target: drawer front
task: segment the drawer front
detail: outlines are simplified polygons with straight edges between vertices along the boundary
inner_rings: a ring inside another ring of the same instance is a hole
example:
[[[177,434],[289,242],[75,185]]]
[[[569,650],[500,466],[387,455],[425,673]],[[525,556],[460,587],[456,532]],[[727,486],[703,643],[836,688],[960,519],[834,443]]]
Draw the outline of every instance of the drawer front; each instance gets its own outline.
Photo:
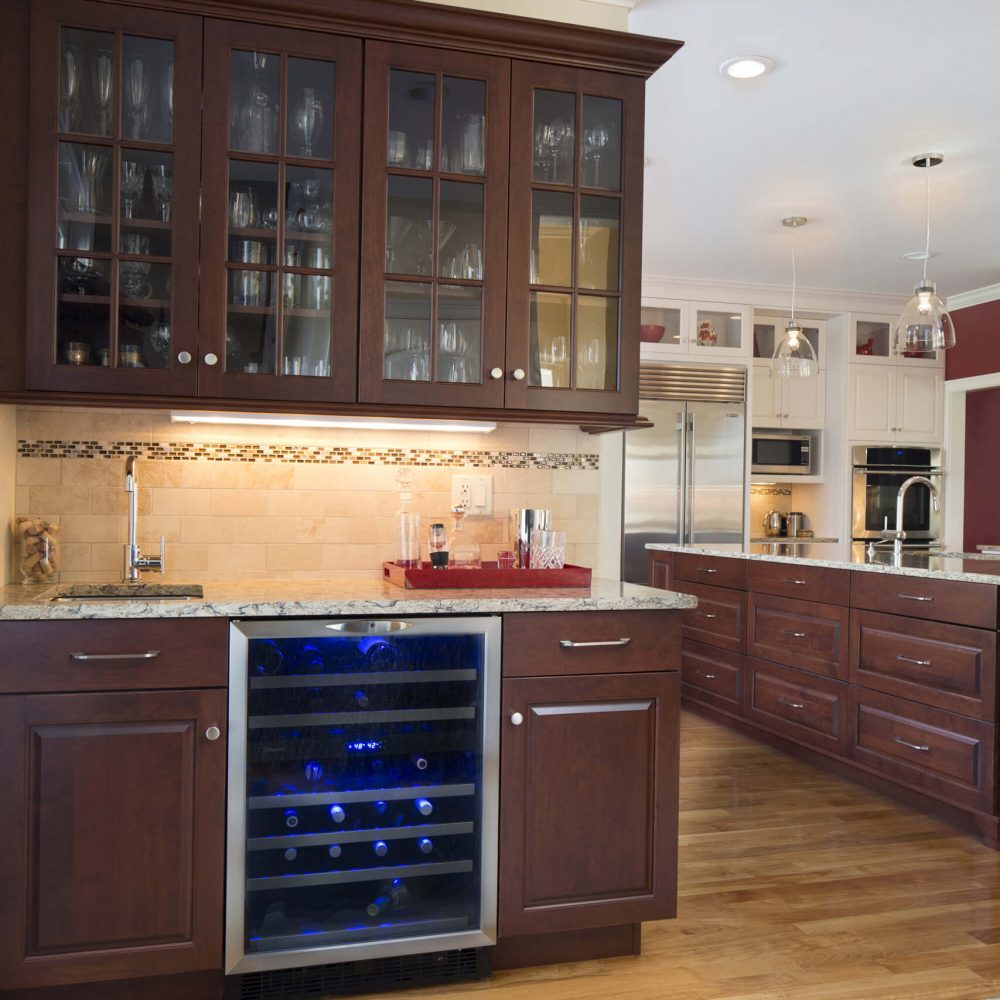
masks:
[[[214,687],[228,684],[228,620],[223,618],[187,618],[183,619],[156,619],[0,622],[0,692],[56,692]]]
[[[747,717],[755,723],[795,741],[842,755],[846,753],[846,727],[847,685],[842,682],[825,679],[801,671],[747,657]]]
[[[752,593],[749,602],[748,654],[840,680],[846,680],[849,627],[849,610],[844,607],[799,601]]]
[[[685,609],[681,614],[682,636],[735,652],[743,652],[745,648],[745,630],[747,595],[743,592],[687,583],[680,583],[685,592],[695,595],[699,602],[697,608]]]
[[[749,571],[749,589],[754,592],[788,597],[793,599],[848,606],[850,593],[850,571],[787,563],[751,561]]]
[[[956,625],[925,621],[853,609],[851,617],[850,681],[865,687],[911,699],[927,705],[992,722],[996,721],[996,633]]]
[[[739,590],[747,590],[747,560],[734,557],[716,557],[685,553],[674,553],[674,576],[676,581],[685,581]]]
[[[745,656],[683,638],[681,650],[681,669],[682,693],[685,697],[715,707],[730,714],[743,715],[743,699]]]
[[[993,787],[995,726],[878,693],[851,688],[851,755],[853,759],[921,791],[960,805],[993,813],[995,796]]]
[[[994,630],[997,626],[997,588],[991,585],[859,571],[852,574],[851,591],[851,606],[858,608]]]
[[[540,612],[504,614],[503,619],[503,676],[557,676],[562,675],[649,672],[680,669],[680,611],[650,611],[612,612]]]

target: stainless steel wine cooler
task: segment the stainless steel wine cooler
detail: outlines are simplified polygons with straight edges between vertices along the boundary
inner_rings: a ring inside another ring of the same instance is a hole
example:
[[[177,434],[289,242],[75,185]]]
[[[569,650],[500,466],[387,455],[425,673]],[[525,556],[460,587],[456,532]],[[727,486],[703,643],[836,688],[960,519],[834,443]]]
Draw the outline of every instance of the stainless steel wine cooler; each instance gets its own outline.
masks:
[[[472,617],[415,619],[259,620],[235,623],[231,630],[226,943],[226,971],[238,974],[482,946],[495,943],[498,797],[498,737],[500,670],[500,618]]]

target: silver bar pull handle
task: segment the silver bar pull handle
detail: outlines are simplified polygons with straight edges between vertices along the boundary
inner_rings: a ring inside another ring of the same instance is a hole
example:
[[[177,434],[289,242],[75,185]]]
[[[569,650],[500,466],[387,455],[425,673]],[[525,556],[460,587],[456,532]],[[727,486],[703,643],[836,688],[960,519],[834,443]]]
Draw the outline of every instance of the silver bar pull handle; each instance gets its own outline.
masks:
[[[929,596],[912,595],[898,592],[897,597],[904,599],[922,602],[933,602],[935,597]]]
[[[794,631],[786,630],[782,630],[782,634],[797,638],[803,638],[807,637],[807,633],[803,632]]]
[[[783,698],[779,698],[779,703],[783,704],[794,709],[799,710],[804,709],[806,706],[802,703],[798,703],[789,701]]]
[[[708,574],[717,574],[718,570],[714,568],[702,567],[698,567],[698,571]]]
[[[576,641],[565,639],[559,640],[560,647],[565,648],[585,648],[600,647],[623,646],[630,644],[632,638],[628,637],[622,637],[614,640],[592,641]]]
[[[160,654],[160,650],[150,650],[143,652],[98,654],[78,652],[71,652],[69,655],[70,659],[77,661],[97,661],[151,659],[158,657]]]
[[[921,659],[909,657],[901,654],[898,654],[896,658],[897,660],[921,666],[932,666],[932,660],[926,659]]]
[[[928,745],[923,745],[911,743],[897,736],[895,740],[896,743],[917,751],[924,752],[929,752],[930,748]]]
[[[807,585],[807,581],[801,579],[787,578],[783,582],[790,584],[802,586]]]
[[[705,618],[705,619],[714,620],[717,618],[717,614],[713,613],[703,612],[696,612],[697,616]]]
[[[706,679],[711,680],[716,679],[716,674],[712,673],[708,673],[703,671],[699,669],[696,669],[696,674]]]

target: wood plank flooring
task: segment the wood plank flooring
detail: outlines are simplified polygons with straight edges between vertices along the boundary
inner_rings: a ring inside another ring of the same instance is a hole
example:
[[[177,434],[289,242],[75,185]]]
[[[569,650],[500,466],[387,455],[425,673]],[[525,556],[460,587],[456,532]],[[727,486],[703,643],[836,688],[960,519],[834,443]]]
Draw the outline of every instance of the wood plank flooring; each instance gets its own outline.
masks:
[[[965,833],[687,712],[682,717],[679,914],[677,920],[644,924],[642,956],[502,972],[481,984],[383,994],[387,999],[447,997],[451,1000],[852,1000],[989,1000],[1000,997],[1000,855]]]

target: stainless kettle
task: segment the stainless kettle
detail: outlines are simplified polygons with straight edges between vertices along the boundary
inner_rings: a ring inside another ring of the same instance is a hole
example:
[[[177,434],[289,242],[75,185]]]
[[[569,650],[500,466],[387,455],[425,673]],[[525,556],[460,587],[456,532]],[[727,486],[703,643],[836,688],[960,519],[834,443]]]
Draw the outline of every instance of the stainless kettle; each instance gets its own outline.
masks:
[[[778,537],[783,534],[784,522],[784,517],[778,510],[771,510],[764,515],[763,522],[764,533],[768,537]]]

